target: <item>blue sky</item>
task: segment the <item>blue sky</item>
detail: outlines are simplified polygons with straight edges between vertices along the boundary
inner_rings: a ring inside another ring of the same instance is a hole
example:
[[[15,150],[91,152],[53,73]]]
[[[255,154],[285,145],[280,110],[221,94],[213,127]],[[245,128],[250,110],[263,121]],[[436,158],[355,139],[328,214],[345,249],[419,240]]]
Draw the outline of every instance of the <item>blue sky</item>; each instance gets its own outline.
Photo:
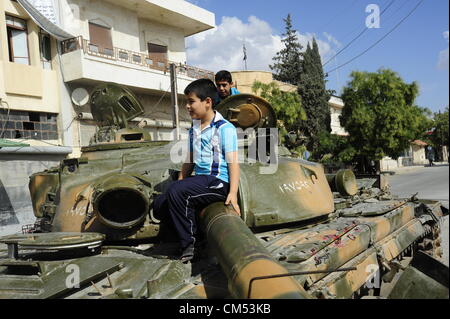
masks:
[[[216,17],[216,29],[201,33],[187,39],[188,63],[216,71],[220,69],[244,70],[242,44],[246,44],[249,70],[270,70],[268,65],[272,63],[271,59],[281,47],[281,36],[284,31],[284,19],[289,12],[292,17],[293,26],[298,32],[300,42],[305,45],[314,36],[318,41],[323,63],[332,59],[323,69],[328,71],[348,61],[362,52],[386,34],[418,4],[421,0],[303,0],[299,1],[277,0],[249,0],[245,1],[189,0],[193,3],[214,13]],[[416,10],[388,36],[372,49],[349,64],[329,74],[327,86],[339,94],[342,88],[349,80],[349,73],[354,70],[374,72],[382,67],[389,68],[399,73],[406,82],[418,81],[420,94],[416,102],[420,106],[429,108],[433,111],[443,110],[449,103],[449,73],[448,60],[449,0],[424,0]],[[366,7],[371,4],[376,4],[382,11],[387,8],[380,18],[380,28],[367,29],[353,44],[334,57],[337,53],[361,32],[366,29],[366,19],[372,12],[366,12]]]

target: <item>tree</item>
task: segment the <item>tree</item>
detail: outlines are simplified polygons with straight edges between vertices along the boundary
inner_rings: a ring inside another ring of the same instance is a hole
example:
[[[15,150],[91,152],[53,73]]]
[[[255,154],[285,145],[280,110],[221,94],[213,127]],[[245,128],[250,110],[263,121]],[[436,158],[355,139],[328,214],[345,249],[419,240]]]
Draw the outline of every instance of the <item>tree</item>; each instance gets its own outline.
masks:
[[[421,137],[428,122],[426,118],[426,110],[415,105],[414,101],[418,94],[418,86],[416,82],[409,84],[405,83],[396,72],[386,69],[381,69],[374,73],[366,72],[352,72],[350,81],[344,89],[342,96],[345,105],[340,118],[341,124],[349,134],[349,144],[356,151],[355,155],[363,165],[370,160],[381,160],[385,155],[397,159],[409,146],[411,141]]]
[[[433,131],[429,138],[430,141],[433,147],[437,150],[439,155],[443,146],[449,146],[449,108],[448,105],[443,113],[440,112],[434,113],[433,124],[432,122]]]
[[[324,131],[319,134],[320,143],[316,151],[316,155],[321,163],[326,164],[333,166],[342,166],[352,164],[355,158],[356,154],[356,150],[349,144],[348,140],[348,136],[341,136],[327,132],[328,131]]]
[[[326,90],[324,74],[322,66],[320,54],[316,40],[313,37],[312,48],[308,42],[307,50],[303,53],[302,72],[299,78],[298,91],[302,99],[302,104],[305,110],[308,119],[305,123],[304,128],[309,139],[308,148],[313,151],[313,156],[317,159],[320,155],[316,153],[319,146],[320,136],[323,132],[330,132],[331,118],[328,102],[330,98],[330,93]]]
[[[296,86],[301,72],[301,53],[302,47],[298,41],[296,30],[293,29],[290,14],[288,14],[287,18],[283,19],[286,25],[285,27],[286,31],[283,35],[282,41],[284,48],[276,54],[276,55],[273,59],[275,63],[269,66],[274,72],[274,79],[277,80],[294,85]]]
[[[273,107],[277,117],[278,121],[277,125],[281,142],[286,146],[290,146],[285,139],[289,132],[294,132],[298,135],[300,135],[301,122],[306,120],[306,114],[302,106],[301,98],[296,91],[288,92],[281,91],[278,85],[274,82],[266,84],[256,80],[252,86],[252,91],[256,94],[267,100]],[[301,152],[300,148],[293,151]],[[289,147],[292,151],[292,147]]]

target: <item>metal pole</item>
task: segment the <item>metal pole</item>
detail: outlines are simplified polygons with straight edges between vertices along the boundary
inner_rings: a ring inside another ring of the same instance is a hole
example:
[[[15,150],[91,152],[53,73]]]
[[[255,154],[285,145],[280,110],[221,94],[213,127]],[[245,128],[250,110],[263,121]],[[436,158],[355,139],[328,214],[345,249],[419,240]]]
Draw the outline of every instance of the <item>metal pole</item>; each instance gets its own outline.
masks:
[[[181,138],[180,134],[179,121],[179,112],[178,108],[177,91],[177,83],[176,66],[173,62],[170,65],[170,70],[171,92],[171,101],[173,108],[173,126],[175,129],[176,134],[175,138],[176,140],[180,140]]]

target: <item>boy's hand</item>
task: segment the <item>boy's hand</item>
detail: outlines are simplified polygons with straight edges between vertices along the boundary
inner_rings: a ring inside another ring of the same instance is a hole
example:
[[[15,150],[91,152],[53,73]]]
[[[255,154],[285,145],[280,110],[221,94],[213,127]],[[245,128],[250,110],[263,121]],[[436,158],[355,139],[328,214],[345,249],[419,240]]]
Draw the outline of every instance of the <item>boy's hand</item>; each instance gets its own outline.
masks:
[[[241,215],[239,206],[237,202],[237,194],[231,193],[229,193],[225,202],[225,205],[227,205],[231,204],[233,207],[233,208],[239,216]]]

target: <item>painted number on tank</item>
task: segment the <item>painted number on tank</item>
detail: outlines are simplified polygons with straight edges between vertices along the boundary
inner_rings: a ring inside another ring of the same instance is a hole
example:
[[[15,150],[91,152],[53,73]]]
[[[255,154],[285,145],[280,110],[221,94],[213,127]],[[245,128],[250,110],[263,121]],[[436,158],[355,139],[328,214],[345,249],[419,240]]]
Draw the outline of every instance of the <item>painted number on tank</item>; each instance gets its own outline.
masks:
[[[84,216],[86,212],[86,206],[84,205],[79,205],[75,208],[73,208],[69,211],[67,211],[67,215],[74,216]]]
[[[296,192],[296,191],[308,188],[310,188],[310,186],[308,182],[304,181],[293,181],[295,182],[286,183],[279,185],[279,188],[280,190],[283,194],[288,193]]]

